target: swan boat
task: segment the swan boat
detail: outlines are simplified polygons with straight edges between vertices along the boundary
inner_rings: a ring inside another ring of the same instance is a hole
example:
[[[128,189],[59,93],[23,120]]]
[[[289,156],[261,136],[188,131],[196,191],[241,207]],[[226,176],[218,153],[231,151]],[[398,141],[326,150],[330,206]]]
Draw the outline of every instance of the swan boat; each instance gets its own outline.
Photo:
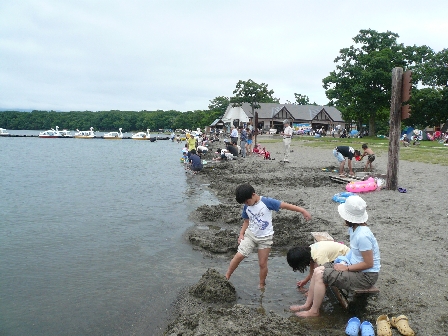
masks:
[[[79,131],[77,128],[76,132],[77,131],[74,136],[75,138],[86,139],[91,139],[95,138],[95,133],[94,135],[93,126],[92,128],[91,126],[89,131]]]
[[[150,132],[149,134],[150,129],[147,129],[147,132],[140,132],[133,134],[131,138],[134,140],[150,140]]]
[[[119,128],[119,132],[113,132],[105,133],[103,136],[104,139],[119,140],[123,139],[122,128]]]
[[[55,129],[48,130],[46,131],[40,132],[38,137],[41,138],[69,138],[73,137],[70,131],[66,130],[59,131],[59,127],[57,126],[56,125]]]

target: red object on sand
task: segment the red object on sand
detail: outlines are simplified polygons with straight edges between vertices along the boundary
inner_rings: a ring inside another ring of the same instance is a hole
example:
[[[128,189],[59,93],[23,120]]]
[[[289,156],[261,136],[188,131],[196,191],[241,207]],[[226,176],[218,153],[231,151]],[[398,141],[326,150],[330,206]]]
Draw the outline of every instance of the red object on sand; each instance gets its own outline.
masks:
[[[355,156],[356,161],[360,161],[361,159],[361,157],[359,156]]]

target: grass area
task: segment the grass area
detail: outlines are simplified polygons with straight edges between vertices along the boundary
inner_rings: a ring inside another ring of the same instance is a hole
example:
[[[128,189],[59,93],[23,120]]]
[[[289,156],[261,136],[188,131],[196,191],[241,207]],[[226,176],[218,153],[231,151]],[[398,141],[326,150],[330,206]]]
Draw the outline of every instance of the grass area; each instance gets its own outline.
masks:
[[[382,155],[388,155],[389,140],[385,138],[370,137],[358,138],[338,138],[328,137],[316,138],[308,136],[296,136],[291,140],[294,142],[302,142],[303,146],[325,148],[332,149],[337,146],[351,146],[362,151],[362,144],[367,143],[370,148],[376,153]],[[400,160],[405,160],[413,162],[419,162],[446,165],[448,165],[448,147],[436,141],[421,141],[419,146],[410,145],[409,147],[404,147],[400,146]],[[269,143],[282,141],[281,137],[275,137],[271,139],[258,138],[260,143]]]

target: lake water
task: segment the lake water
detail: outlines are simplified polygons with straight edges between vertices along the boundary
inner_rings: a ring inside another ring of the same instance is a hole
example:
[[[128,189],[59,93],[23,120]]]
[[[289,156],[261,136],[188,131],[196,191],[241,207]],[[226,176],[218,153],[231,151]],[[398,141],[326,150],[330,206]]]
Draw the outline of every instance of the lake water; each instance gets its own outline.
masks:
[[[180,290],[197,282],[210,266],[225,274],[229,261],[224,258],[208,258],[193,249],[182,236],[192,224],[188,219],[189,213],[200,205],[218,203],[214,196],[192,175],[186,174],[180,162],[182,145],[166,140],[154,142],[129,140],[12,138],[0,138],[0,182],[2,194],[0,200],[0,335],[161,335],[168,316],[167,312]],[[304,274],[292,272],[283,256],[270,256],[268,286],[264,294],[258,290],[258,269],[257,254],[253,253],[240,264],[232,277],[238,296],[238,302],[267,312],[271,310],[286,317],[290,316],[289,305],[304,302],[305,297],[297,292],[294,282],[303,278]],[[345,313],[340,311],[317,324],[321,327],[346,320]],[[12,131],[13,134],[39,134],[35,131]],[[330,304],[325,311],[340,310]]]
[[[202,255],[185,242],[181,235],[193,224],[187,220],[189,212],[200,204],[213,204],[213,197],[204,189],[191,190],[184,170],[179,161],[183,145],[167,141],[154,142],[129,140],[10,138],[0,138],[0,180],[1,184],[0,215],[0,335],[58,335],[155,334],[159,332],[170,304],[175,298],[178,289],[199,279],[198,269],[204,266]]]

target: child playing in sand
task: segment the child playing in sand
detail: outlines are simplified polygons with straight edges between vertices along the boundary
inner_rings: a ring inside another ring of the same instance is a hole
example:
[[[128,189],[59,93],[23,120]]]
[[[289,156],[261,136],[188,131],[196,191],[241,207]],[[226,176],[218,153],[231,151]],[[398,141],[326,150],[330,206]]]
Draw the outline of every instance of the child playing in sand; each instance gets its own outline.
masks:
[[[299,212],[303,215],[306,220],[310,220],[311,216],[306,210],[298,206],[287,203],[271,198],[260,196],[255,193],[255,189],[249,184],[242,184],[237,187],[235,192],[236,200],[239,204],[244,204],[242,215],[244,221],[238,239],[238,251],[231,261],[225,276],[229,279],[242,260],[250,254],[256,245],[258,248],[258,258],[260,270],[259,273],[259,288],[264,290],[268,270],[267,263],[273,240],[273,236],[274,232],[272,222],[272,211],[277,211],[284,209]]]
[[[368,166],[370,165],[370,170],[372,170],[372,163],[375,159],[375,155],[372,149],[368,148],[368,146],[367,144],[363,144],[362,147],[363,151],[364,151],[360,159],[362,160],[363,157],[367,155],[367,160],[364,171],[367,171]]]
[[[310,281],[313,275],[314,269],[318,266],[326,264],[324,263],[332,262],[339,256],[345,256],[351,249],[342,243],[331,241],[321,241],[310,245],[311,246],[299,246],[289,249],[287,253],[287,262],[294,272],[297,271],[304,273],[305,269],[309,266],[309,273],[305,279],[297,282],[297,287],[302,287]]]

